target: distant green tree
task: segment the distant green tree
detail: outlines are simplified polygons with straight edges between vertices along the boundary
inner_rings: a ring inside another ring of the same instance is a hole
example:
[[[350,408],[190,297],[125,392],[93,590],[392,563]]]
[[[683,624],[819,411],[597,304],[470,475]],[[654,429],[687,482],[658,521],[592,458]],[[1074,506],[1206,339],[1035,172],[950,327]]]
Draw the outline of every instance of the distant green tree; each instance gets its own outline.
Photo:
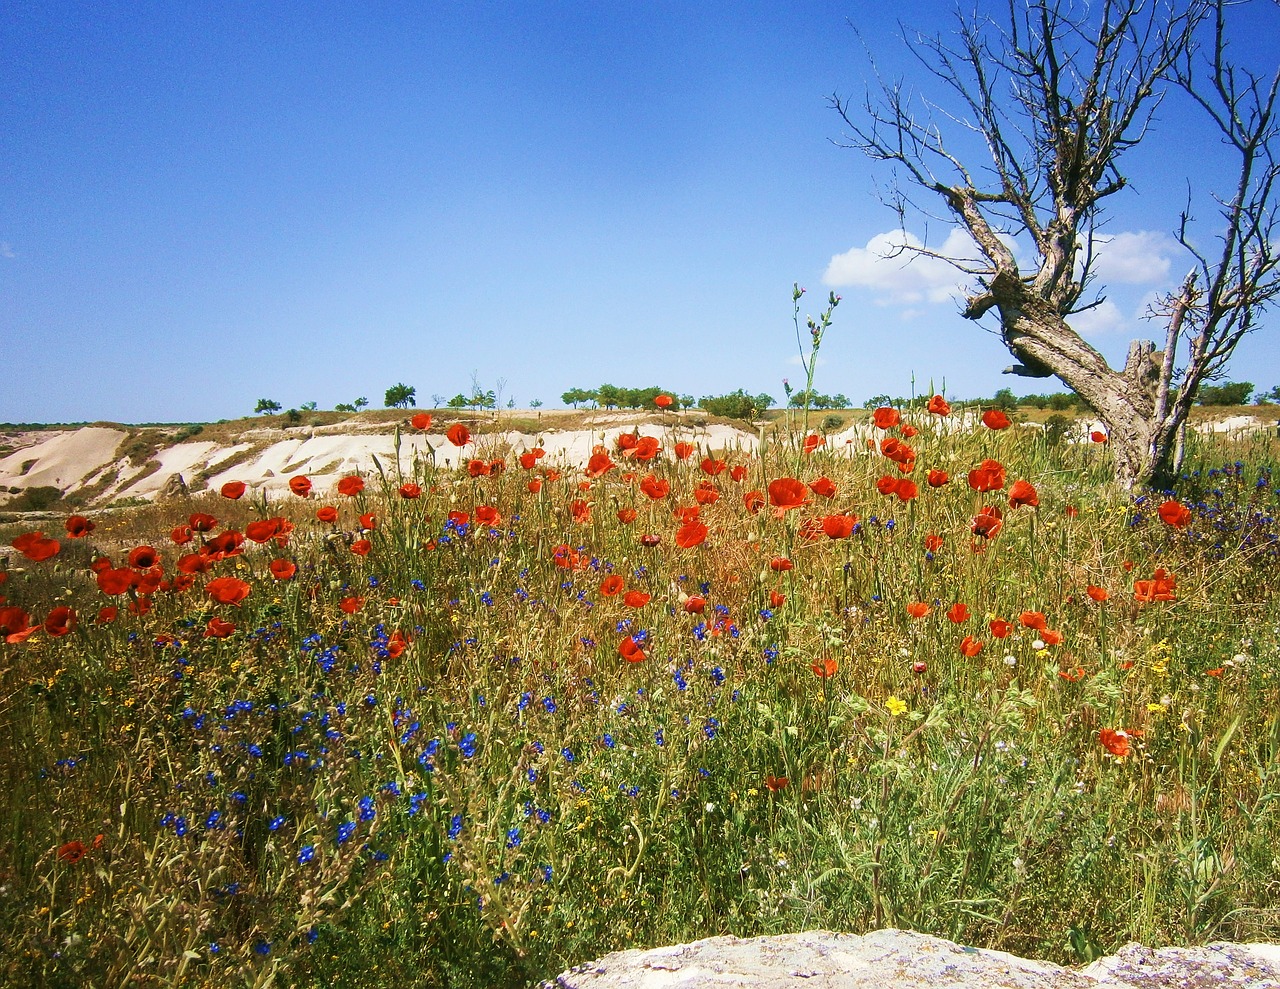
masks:
[[[618,407],[620,403],[620,389],[616,386],[609,384],[605,384],[596,389],[595,397],[598,405],[606,409],[610,409]]]
[[[357,397],[352,404],[356,410],[360,410],[370,405],[368,397]]]
[[[1002,388],[997,391],[994,396],[992,402],[994,407],[1007,412],[1016,410],[1018,406],[1018,400],[1010,388]]]
[[[698,403],[699,407],[711,414],[731,418],[754,419],[770,408],[773,402],[773,397],[762,393],[755,396],[748,395],[742,388],[731,393],[720,396],[704,396]]]
[[[353,404],[345,403],[339,403],[335,405],[334,410],[338,412],[349,413],[353,413],[357,411]]]
[[[1255,400],[1257,404],[1271,404],[1280,402],[1280,385],[1272,387],[1270,390],[1264,393],[1260,393],[1256,396]]]
[[[1246,404],[1254,388],[1253,384],[1248,382],[1227,382],[1220,385],[1202,385],[1197,398],[1198,404],[1208,406],[1230,406]]]
[[[536,398],[530,401],[529,406],[532,409],[540,409],[543,404],[541,400]]]
[[[445,404],[447,408],[456,409],[466,408],[469,400],[465,394],[458,393],[447,401]]]
[[[300,409],[303,411],[318,411],[318,403],[314,401],[301,404]]]
[[[576,409],[580,403],[594,402],[598,399],[595,391],[574,387],[562,394],[561,398],[563,402],[570,405]]]
[[[1046,396],[1047,400],[1048,408],[1055,411],[1065,411],[1076,405],[1078,396],[1073,392],[1058,392]]]
[[[270,399],[262,398],[258,400],[254,411],[257,414],[278,413],[282,408],[280,403]]]
[[[388,408],[403,408],[416,406],[416,388],[401,383],[397,383],[386,390],[384,398],[384,405]]]
[[[863,404],[863,408],[869,410],[889,406],[893,400],[888,394],[881,394],[870,397]]]

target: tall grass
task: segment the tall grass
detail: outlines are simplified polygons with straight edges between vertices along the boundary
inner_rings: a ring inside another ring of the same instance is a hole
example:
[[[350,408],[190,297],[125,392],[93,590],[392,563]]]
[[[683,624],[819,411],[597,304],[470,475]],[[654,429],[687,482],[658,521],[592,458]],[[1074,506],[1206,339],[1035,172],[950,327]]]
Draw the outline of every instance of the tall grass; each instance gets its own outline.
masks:
[[[885,432],[916,450],[910,475],[865,444],[774,443],[718,473],[708,450],[677,460],[678,427],[650,427],[663,452],[592,477],[579,465],[521,468],[517,450],[467,447],[478,473],[429,461],[379,466],[355,496],[200,501],[108,519],[43,563],[15,557],[0,592],[36,625],[57,606],[72,606],[79,622],[67,635],[23,634],[13,609],[0,648],[0,974],[8,984],[523,985],[615,948],[823,927],[857,932],[892,925],[1063,962],[1086,960],[1132,939],[1156,944],[1276,938],[1280,714],[1274,449],[1192,449],[1179,528],[1158,514],[1165,496],[1127,497],[1111,487],[1105,446],[1050,444],[1033,432],[987,429],[921,413]],[[177,561],[217,534],[277,516],[293,520],[293,532],[215,559],[184,588]],[[142,543],[160,548],[162,573],[136,571],[144,584],[111,598],[96,583],[103,555],[119,570]],[[788,510],[767,503],[770,482],[829,478],[836,492]],[[1004,465],[1005,487],[979,494],[964,479],[985,458]],[[250,593],[239,605],[216,603],[205,588],[224,575],[245,580]],[[219,525],[178,547],[168,531],[203,510]],[[993,538],[974,536],[972,520],[989,505],[1005,514]],[[675,537],[697,506],[706,541],[681,549]],[[820,520],[841,513],[860,517],[848,538],[828,538]],[[1158,567],[1173,576],[1172,600],[1142,600]],[[880,477],[916,479],[917,498],[878,494]],[[1035,485],[1039,507],[1008,505],[1015,478]],[[650,499],[640,482],[651,472],[671,489]],[[601,590],[612,575],[648,601]],[[224,639],[206,635],[215,616],[236,626]],[[277,558],[297,565],[290,580],[271,576]],[[618,648],[629,639],[645,658],[628,663]],[[334,525],[315,519],[324,504],[339,509]],[[949,484],[928,486],[929,469],[948,471]],[[753,513],[743,495],[766,493]]]

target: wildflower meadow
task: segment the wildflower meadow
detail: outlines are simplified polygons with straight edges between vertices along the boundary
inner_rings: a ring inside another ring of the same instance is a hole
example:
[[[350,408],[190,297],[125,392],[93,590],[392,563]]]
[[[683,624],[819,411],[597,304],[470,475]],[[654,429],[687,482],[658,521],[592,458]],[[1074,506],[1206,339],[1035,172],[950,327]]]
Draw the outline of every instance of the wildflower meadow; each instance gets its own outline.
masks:
[[[186,500],[4,528],[10,563],[0,573],[0,980],[9,985],[524,986],[614,949],[821,928],[858,932],[892,926],[1074,964],[1125,944],[1280,939],[1280,603],[1275,441],[1192,440],[1178,491],[1134,494],[1116,488],[1105,435],[1055,442],[993,410],[955,409],[939,397],[874,411],[853,443],[783,421],[753,450],[699,448],[679,416],[656,411],[650,425],[605,435],[585,463],[549,463],[536,443],[502,447],[476,422],[450,422],[443,444],[322,486],[298,474],[278,496],[233,483]],[[432,416],[419,412],[401,428],[425,433]]]

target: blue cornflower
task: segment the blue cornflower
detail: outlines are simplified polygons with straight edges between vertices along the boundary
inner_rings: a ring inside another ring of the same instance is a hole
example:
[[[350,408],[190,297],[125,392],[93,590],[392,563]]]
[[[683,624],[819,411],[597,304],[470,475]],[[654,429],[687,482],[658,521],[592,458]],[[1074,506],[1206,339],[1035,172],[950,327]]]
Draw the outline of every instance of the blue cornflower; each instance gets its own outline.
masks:
[[[522,843],[521,833],[519,827],[513,827],[508,830],[506,838],[506,848],[511,849],[518,848]]]
[[[602,739],[602,742],[605,747],[610,749],[614,748],[616,744],[615,740],[611,734],[605,733]]]
[[[359,816],[360,820],[367,821],[372,820],[375,816],[374,802],[372,796],[363,796],[359,802]]]
[[[338,827],[336,838],[336,843],[340,845],[344,844],[352,837],[356,830],[357,826],[355,822],[345,822]]]
[[[313,860],[315,849],[315,844],[305,846],[298,852],[297,860],[299,864],[305,864]]]
[[[282,815],[274,817],[268,824],[269,831],[275,831],[285,824],[286,820],[285,816]]]
[[[448,831],[448,838],[452,840],[456,839],[463,829],[463,819],[461,814],[456,814],[451,817],[450,825]]]
[[[271,950],[270,942],[260,939],[254,943],[253,949],[255,953],[265,956],[270,954]]]
[[[575,761],[575,756],[571,749],[567,747],[561,749],[561,754],[565,761],[571,763]]]
[[[477,741],[475,734],[469,732],[464,735],[458,744],[460,751],[465,758],[472,758],[475,754]]]
[[[542,705],[547,713],[555,713],[557,710],[557,705],[553,698],[548,696],[543,698]]]

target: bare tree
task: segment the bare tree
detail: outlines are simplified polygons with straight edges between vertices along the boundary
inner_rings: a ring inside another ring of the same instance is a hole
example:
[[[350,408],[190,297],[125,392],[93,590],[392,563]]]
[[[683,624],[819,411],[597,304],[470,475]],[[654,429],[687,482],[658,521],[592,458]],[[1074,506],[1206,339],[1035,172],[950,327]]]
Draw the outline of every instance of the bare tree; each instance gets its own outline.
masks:
[[[951,37],[910,37],[908,47],[950,102],[926,102],[902,82],[880,82],[857,107],[835,96],[831,101],[851,130],[849,145],[896,167],[890,200],[905,230],[909,216],[930,211],[911,197],[922,191],[938,196],[948,222],[962,225],[975,243],[974,258],[944,257],[973,280],[961,314],[970,321],[997,314],[1001,339],[1019,361],[1006,372],[1038,377],[1059,376],[1107,424],[1122,484],[1166,486],[1176,471],[1181,431],[1200,384],[1221,372],[1232,352],[1280,291],[1280,262],[1273,239],[1277,218],[1276,103],[1280,72],[1269,80],[1228,62],[1225,29],[1227,0],[1104,0],[1089,5],[1060,0],[1009,0],[1000,20],[961,16]],[[1189,206],[1179,219],[1178,240],[1190,253],[1192,270],[1155,314],[1167,320],[1164,351],[1150,341],[1133,341],[1123,369],[1115,369],[1071,327],[1072,318],[1104,301],[1093,285],[1105,202],[1128,185],[1121,167],[1126,152],[1152,136],[1152,113],[1172,87],[1185,90],[1221,132],[1239,167],[1226,192],[1215,196],[1222,222],[1214,252],[1195,247]],[[1013,243],[1031,246],[1031,263],[1020,262]],[[940,258],[925,247],[910,250]]]

